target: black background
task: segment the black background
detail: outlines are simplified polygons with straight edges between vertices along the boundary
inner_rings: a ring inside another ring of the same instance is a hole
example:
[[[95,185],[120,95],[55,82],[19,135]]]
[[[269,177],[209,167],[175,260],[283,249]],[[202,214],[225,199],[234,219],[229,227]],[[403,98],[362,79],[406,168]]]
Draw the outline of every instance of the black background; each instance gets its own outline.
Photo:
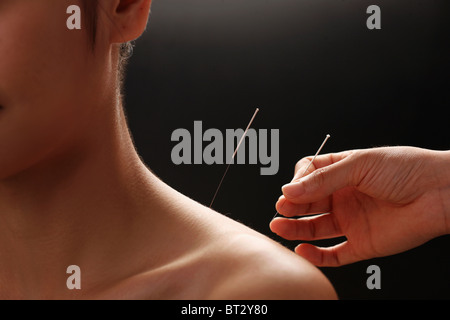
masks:
[[[260,176],[260,165],[232,165],[214,204],[214,209],[292,248],[299,243],[285,241],[270,232],[268,225],[275,212],[274,205],[281,192],[280,187],[291,180],[295,163],[301,158],[315,153],[327,133],[332,135],[322,153],[389,145],[407,145],[448,151],[450,143],[448,130],[449,78],[450,1],[446,0],[233,0],[154,0],[147,32],[136,42],[134,55],[129,64],[126,86],[126,109],[130,126],[138,151],[146,163],[163,181],[202,204],[209,205],[226,165],[173,165],[170,152],[176,143],[171,141],[171,133],[178,128],[186,128],[193,134],[193,121],[202,120],[204,130],[209,128],[228,129],[245,128],[256,107],[261,109],[252,127],[256,129],[280,129],[280,170],[275,176]],[[402,254],[358,263],[338,268],[322,268],[342,299],[407,299],[450,298],[450,238],[445,236]],[[371,263],[381,267],[381,290],[368,290],[366,286],[366,269]],[[374,3],[381,8],[382,30],[368,30],[366,8]],[[330,245],[337,241],[319,241],[318,245]]]

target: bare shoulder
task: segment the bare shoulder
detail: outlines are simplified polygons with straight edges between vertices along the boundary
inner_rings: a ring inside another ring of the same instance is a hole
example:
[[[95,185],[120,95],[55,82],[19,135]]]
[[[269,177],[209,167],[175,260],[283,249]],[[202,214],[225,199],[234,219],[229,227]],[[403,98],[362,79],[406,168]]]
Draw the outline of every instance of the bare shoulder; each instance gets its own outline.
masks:
[[[336,294],[332,285],[322,272],[316,267],[290,250],[262,234],[226,216],[216,212],[184,197],[175,198],[173,211],[178,218],[176,226],[181,230],[173,235],[177,239],[175,248],[182,248],[183,254],[176,264],[176,274],[190,275],[181,279],[175,277],[176,288],[180,288],[182,282],[191,281],[183,287],[196,288],[186,292],[183,297],[197,297],[201,299],[238,300],[311,299],[336,299]]]
[[[220,234],[216,238],[211,244],[214,248],[213,256],[215,257],[216,278],[214,287],[209,298],[217,299],[273,300],[278,299],[286,300],[315,299],[337,299],[336,293],[330,282],[318,268],[296,254],[272,240],[244,226],[236,226],[236,231]]]

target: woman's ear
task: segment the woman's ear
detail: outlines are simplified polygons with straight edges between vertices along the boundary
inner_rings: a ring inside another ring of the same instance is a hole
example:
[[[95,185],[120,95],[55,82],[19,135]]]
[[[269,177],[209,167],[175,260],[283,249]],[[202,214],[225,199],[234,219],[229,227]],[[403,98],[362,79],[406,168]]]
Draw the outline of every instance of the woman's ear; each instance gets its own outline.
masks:
[[[144,31],[146,27],[150,10],[152,0],[113,0],[113,6],[107,7],[111,14],[109,18],[113,24],[110,30],[110,43],[123,43],[137,39]]]

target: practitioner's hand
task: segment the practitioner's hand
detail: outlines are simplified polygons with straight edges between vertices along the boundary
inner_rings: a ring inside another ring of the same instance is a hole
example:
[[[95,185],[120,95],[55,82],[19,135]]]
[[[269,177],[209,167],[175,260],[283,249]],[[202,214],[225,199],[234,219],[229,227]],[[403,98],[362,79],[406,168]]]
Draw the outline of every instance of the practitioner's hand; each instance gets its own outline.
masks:
[[[420,245],[435,237],[449,233],[450,227],[450,152],[441,152],[409,147],[391,147],[349,151],[335,154],[318,156],[303,178],[300,178],[312,157],[302,159],[297,163],[293,181],[282,188],[283,193],[276,205],[277,211],[286,217],[302,216],[321,213],[312,217],[305,217],[297,219],[277,218],[270,223],[271,230],[280,236],[289,240],[317,240],[345,236],[347,240],[335,246],[325,248],[321,248],[305,243],[299,245],[295,250],[299,254],[317,266],[339,266],[370,258],[395,254]]]

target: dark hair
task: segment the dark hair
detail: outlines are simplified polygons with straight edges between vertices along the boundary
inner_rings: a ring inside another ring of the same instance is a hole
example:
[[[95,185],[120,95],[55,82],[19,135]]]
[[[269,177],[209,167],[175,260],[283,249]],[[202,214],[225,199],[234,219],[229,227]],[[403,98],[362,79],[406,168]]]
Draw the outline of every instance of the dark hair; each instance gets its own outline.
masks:
[[[85,22],[90,44],[91,49],[94,50],[96,42],[98,21],[98,9],[101,8],[97,0],[82,0],[83,9],[84,9]],[[133,52],[133,46],[131,42],[127,42],[120,45],[119,66],[118,65],[120,86],[121,88],[124,79],[126,66],[129,58],[130,58]]]

